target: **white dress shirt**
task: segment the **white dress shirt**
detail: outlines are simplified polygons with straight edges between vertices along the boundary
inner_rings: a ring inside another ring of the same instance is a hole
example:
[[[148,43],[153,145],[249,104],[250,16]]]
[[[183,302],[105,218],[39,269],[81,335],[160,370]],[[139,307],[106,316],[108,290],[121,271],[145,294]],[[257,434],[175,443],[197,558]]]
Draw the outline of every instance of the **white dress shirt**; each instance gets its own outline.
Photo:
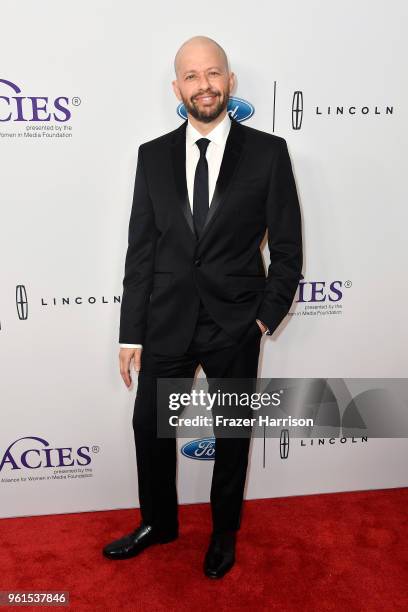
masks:
[[[209,202],[211,203],[223,156],[226,142],[231,125],[231,119],[227,112],[222,121],[207,134],[204,137],[188,120],[186,131],[186,175],[187,187],[191,210],[193,211],[193,201],[195,170],[200,156],[200,152],[198,146],[194,143],[201,138],[206,138],[210,140],[206,152],[206,157],[208,165],[209,185]],[[142,344],[125,344],[121,343],[120,348],[142,348]]]
[[[226,142],[231,125],[231,120],[227,112],[222,121],[206,135],[204,137],[189,121],[186,130],[186,176],[188,193],[191,209],[193,213],[193,204],[194,182],[196,167],[200,157],[200,152],[198,146],[194,143],[201,138],[205,138],[210,140],[206,152],[206,157],[208,165],[209,193],[209,203],[211,203],[223,156]]]

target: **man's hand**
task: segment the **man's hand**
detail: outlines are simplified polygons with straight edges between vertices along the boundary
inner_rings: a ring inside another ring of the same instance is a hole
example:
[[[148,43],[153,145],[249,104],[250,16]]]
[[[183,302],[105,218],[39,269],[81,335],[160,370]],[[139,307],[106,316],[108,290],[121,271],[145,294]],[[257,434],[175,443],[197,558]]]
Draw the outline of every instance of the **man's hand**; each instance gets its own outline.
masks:
[[[141,348],[121,348],[119,354],[120,369],[120,373],[126,386],[129,388],[132,381],[130,373],[130,364],[133,358],[133,366],[136,372],[140,372],[141,353],[143,349]]]
[[[268,329],[267,326],[263,324],[263,322],[258,319],[256,319],[256,321],[262,332],[263,334]]]

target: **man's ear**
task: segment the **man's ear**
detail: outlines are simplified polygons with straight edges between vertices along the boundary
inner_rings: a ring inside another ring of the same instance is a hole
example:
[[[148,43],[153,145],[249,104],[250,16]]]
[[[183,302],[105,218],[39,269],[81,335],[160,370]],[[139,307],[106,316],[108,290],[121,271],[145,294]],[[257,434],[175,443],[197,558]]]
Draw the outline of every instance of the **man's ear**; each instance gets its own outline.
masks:
[[[173,90],[177,98],[181,101],[182,98],[181,97],[180,90],[178,85],[177,80],[173,80],[175,81],[172,81]]]
[[[230,80],[229,84],[230,86],[230,90],[231,94],[233,94],[236,86],[236,76],[234,72],[231,72],[230,75]]]

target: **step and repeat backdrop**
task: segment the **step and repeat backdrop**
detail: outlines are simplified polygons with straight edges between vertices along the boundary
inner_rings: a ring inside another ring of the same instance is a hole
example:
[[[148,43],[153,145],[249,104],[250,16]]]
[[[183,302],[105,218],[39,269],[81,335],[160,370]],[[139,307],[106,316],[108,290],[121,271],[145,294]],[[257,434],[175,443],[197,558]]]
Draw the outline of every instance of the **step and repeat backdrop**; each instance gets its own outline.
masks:
[[[333,434],[320,437],[312,430],[297,438],[282,428],[275,436],[252,439],[246,499],[407,486],[408,442],[394,415],[408,410],[405,396],[381,391],[390,379],[401,382],[406,376],[408,340],[406,262],[406,231],[408,220],[406,193],[407,86],[402,77],[405,71],[407,8],[403,0],[340,3],[260,0],[256,4],[208,2],[204,8],[186,1],[146,3],[99,1],[63,5],[49,0],[2,2],[0,86],[1,263],[0,324],[1,375],[0,482],[0,517],[7,517],[137,507],[138,503],[136,462],[131,421],[138,376],[129,391],[119,375],[118,327],[127,234],[138,145],[176,128],[186,117],[172,89],[174,55],[184,40],[199,34],[212,37],[225,48],[238,81],[229,103],[229,113],[244,124],[287,139],[302,208],[304,245],[303,276],[290,312],[272,338],[262,338],[259,377],[301,378],[329,395],[335,415]],[[212,436],[178,440],[179,503],[208,502],[214,455]],[[367,432],[363,425],[350,437],[343,431],[345,411],[358,396],[370,404],[370,391],[376,390],[377,428]],[[350,389],[350,379],[365,379],[365,384]],[[266,240],[262,248],[266,267],[269,261]]]

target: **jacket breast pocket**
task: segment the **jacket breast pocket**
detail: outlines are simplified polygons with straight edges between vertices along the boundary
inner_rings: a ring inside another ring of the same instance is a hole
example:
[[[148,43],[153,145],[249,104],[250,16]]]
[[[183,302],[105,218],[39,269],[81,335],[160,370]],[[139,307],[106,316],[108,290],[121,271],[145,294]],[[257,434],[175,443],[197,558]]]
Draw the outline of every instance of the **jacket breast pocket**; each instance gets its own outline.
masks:
[[[234,180],[233,185],[235,192],[240,194],[246,197],[256,198],[257,197],[261,198],[265,198],[267,193],[267,183],[264,177],[251,177],[239,176]]]

